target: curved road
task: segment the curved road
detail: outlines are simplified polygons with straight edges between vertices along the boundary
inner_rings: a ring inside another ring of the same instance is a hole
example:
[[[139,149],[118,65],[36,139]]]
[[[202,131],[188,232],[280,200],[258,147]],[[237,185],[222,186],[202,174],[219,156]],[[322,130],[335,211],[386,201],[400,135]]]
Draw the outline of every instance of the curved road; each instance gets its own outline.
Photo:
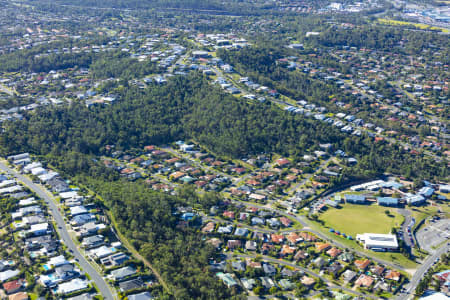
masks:
[[[64,243],[71,251],[73,255],[77,260],[81,267],[91,278],[94,281],[105,300],[114,300],[113,295],[108,285],[103,278],[89,263],[79,251],[70,236],[66,228],[64,219],[53,200],[45,191],[43,188],[33,183],[31,180],[5,165],[3,162],[0,162],[0,169],[14,175],[19,181],[23,182],[26,186],[37,194],[40,198],[44,199],[49,208],[52,215],[58,227],[57,230],[61,239],[62,239]]]
[[[343,249],[347,249],[354,252],[363,257],[367,257],[376,262],[393,268],[398,269],[405,271],[406,269],[400,265],[384,260],[376,258],[367,253],[358,250],[350,247],[346,246],[338,241],[331,238],[318,231],[311,228],[308,223],[303,216],[293,215],[289,214],[284,211],[278,209],[270,208],[263,206],[236,200],[231,201],[242,204],[246,206],[251,206],[259,208],[273,211],[281,215],[294,219],[301,224],[303,228],[295,231],[307,231],[312,233],[324,240],[329,241],[335,245]]]
[[[371,295],[363,294],[357,291],[348,288],[343,286],[338,286],[336,285],[326,278],[319,275],[315,273],[308,269],[301,267],[294,263],[287,262],[282,260],[273,258],[266,256],[260,256],[262,257],[262,261],[271,262],[273,263],[285,265],[293,268],[298,269],[311,276],[319,278],[324,282],[327,283],[328,286],[332,288],[338,288],[350,293],[365,297],[376,299],[378,299],[379,298]],[[234,257],[243,258],[248,258],[252,259],[255,258],[255,255],[236,254],[234,255],[228,255],[228,258]]]
[[[414,297],[415,290],[420,281],[424,275],[429,269],[437,259],[439,259],[441,255],[450,251],[450,246],[448,242],[440,248],[432,255],[427,258],[417,269],[410,281],[406,286],[406,292],[400,293],[396,299],[402,300],[412,298]]]

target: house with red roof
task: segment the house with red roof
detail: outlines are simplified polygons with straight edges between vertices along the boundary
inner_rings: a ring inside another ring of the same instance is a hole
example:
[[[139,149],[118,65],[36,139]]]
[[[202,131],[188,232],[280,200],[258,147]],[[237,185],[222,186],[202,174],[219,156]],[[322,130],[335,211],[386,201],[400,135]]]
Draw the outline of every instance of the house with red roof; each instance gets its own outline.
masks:
[[[288,218],[283,216],[284,217],[280,217],[280,219],[279,219],[282,225],[286,227],[290,227],[291,226],[293,222]]]
[[[227,218],[234,219],[235,217],[235,213],[232,211],[225,211],[224,213],[223,211],[223,216]]]
[[[290,232],[286,237],[290,244],[293,245],[294,245],[302,241],[304,239],[296,233],[292,232]]]
[[[277,160],[276,163],[278,166],[283,167],[284,167],[290,164],[290,161],[288,159],[284,158],[281,158]]]
[[[23,287],[23,280],[19,279],[17,280],[15,280],[7,282],[3,284],[3,288],[7,294],[11,294],[16,293],[22,289]]]
[[[315,247],[317,251],[318,252],[322,252],[327,250],[331,248],[331,245],[329,243],[325,243],[317,242],[319,243],[315,243]]]
[[[342,252],[343,251],[335,247],[334,247],[330,249],[326,252],[326,253],[333,258],[334,258],[341,254]]]
[[[365,270],[370,264],[371,263],[370,260],[366,259],[362,260],[356,260],[354,263],[357,268],[361,270]]]
[[[283,235],[275,234],[271,234],[271,239],[273,243],[279,244],[283,242],[284,241],[284,237]]]

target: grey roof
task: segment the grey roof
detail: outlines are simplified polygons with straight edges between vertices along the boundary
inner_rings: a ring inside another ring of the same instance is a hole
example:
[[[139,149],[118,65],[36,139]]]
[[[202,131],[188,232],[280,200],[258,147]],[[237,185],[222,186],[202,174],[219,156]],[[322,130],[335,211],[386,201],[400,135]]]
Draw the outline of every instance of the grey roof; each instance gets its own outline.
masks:
[[[93,295],[91,294],[86,293],[84,294],[83,294],[73,297],[66,299],[69,300],[89,300],[93,299]]]
[[[128,299],[131,300],[145,300],[154,299],[149,292],[143,292],[141,293],[132,295],[128,295]]]
[[[112,271],[111,274],[114,278],[114,279],[119,280],[132,275],[136,273],[136,270],[130,266],[128,266]]]
[[[124,292],[127,291],[134,289],[141,288],[145,286],[144,282],[139,278],[135,279],[134,279],[126,281],[120,282],[119,285],[120,290]]]

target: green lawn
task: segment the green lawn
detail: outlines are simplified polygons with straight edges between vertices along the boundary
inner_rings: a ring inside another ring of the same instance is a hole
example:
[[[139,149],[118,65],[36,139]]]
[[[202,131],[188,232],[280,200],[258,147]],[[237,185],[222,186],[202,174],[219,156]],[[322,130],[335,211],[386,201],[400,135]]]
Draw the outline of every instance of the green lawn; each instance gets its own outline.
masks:
[[[369,233],[389,233],[393,227],[400,226],[403,221],[403,217],[397,214],[394,208],[388,208],[375,205],[366,205],[344,204],[341,209],[330,208],[320,215],[319,219],[325,222],[325,226],[338,230],[355,238],[357,234],[368,232]],[[390,211],[391,217],[385,214],[386,209]]]
[[[326,236],[332,240],[335,240],[348,247],[358,251],[363,252],[370,256],[387,261],[398,264],[407,269],[413,269],[417,267],[417,265],[414,261],[410,260],[400,253],[396,252],[376,252],[364,249],[363,247],[354,240],[348,240],[344,238],[339,237],[325,229],[318,223],[315,222],[310,224],[312,225],[312,228],[322,232]],[[405,272],[401,271],[404,276],[410,277],[410,275]]]

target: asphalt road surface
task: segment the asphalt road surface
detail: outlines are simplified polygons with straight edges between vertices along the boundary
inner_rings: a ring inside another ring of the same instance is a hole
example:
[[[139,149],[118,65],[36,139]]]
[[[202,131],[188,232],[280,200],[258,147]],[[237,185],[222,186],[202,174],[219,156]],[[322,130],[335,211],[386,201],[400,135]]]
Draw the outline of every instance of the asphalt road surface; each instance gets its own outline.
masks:
[[[114,298],[109,287],[100,274],[90,265],[82,254],[81,254],[72,240],[66,228],[64,219],[50,196],[39,186],[33,183],[31,180],[5,165],[4,163],[0,162],[0,169],[14,175],[18,180],[22,182],[38,195],[40,198],[44,199],[48,206],[56,224],[57,224],[57,230],[61,239],[78,262],[82,269],[90,276],[92,280],[97,286],[101,294],[105,300],[113,300]]]
[[[418,284],[428,270],[434,263],[443,253],[447,253],[450,249],[449,243],[446,243],[440,248],[432,255],[427,258],[418,268],[408,284],[406,286],[406,292],[401,293],[395,298],[401,300],[413,298],[415,290]]]
[[[411,224],[412,220],[411,212],[407,209],[398,208],[397,211],[399,213],[405,217],[405,219],[402,225],[402,227],[403,235],[402,233],[403,240],[407,246],[407,247],[411,248],[415,246],[414,245],[412,241],[412,231],[408,232],[408,228]]]
[[[343,286],[337,286],[334,284],[329,280],[328,279],[317,274],[308,269],[301,267],[296,264],[292,262],[292,263],[269,257],[265,256],[262,256],[262,260],[264,261],[288,266],[302,271],[306,274],[310,275],[310,276],[322,279],[329,287],[334,288],[338,288],[343,290],[349,293],[354,294],[368,298],[378,299],[377,298],[377,297],[370,295],[363,294]],[[255,258],[255,255],[235,254],[237,255],[230,255],[226,256],[230,259],[232,257],[244,258],[248,258],[252,259]]]
[[[304,216],[297,215],[293,215],[289,214],[284,211],[278,209],[270,208],[263,206],[236,200],[231,201],[233,202],[242,204],[246,206],[251,206],[272,211],[284,216],[289,217],[294,219],[302,225],[303,229],[296,231],[301,231],[301,230],[310,232],[316,235],[322,239],[326,241],[330,241],[334,245],[340,248],[344,249],[348,249],[364,257],[368,257],[372,260],[380,264],[401,270],[405,270],[405,268],[398,264],[388,261],[376,258],[372,256],[367,253],[357,250],[353,248],[350,248],[339,242],[338,240],[332,239],[320,232],[309,227],[309,225]]]

